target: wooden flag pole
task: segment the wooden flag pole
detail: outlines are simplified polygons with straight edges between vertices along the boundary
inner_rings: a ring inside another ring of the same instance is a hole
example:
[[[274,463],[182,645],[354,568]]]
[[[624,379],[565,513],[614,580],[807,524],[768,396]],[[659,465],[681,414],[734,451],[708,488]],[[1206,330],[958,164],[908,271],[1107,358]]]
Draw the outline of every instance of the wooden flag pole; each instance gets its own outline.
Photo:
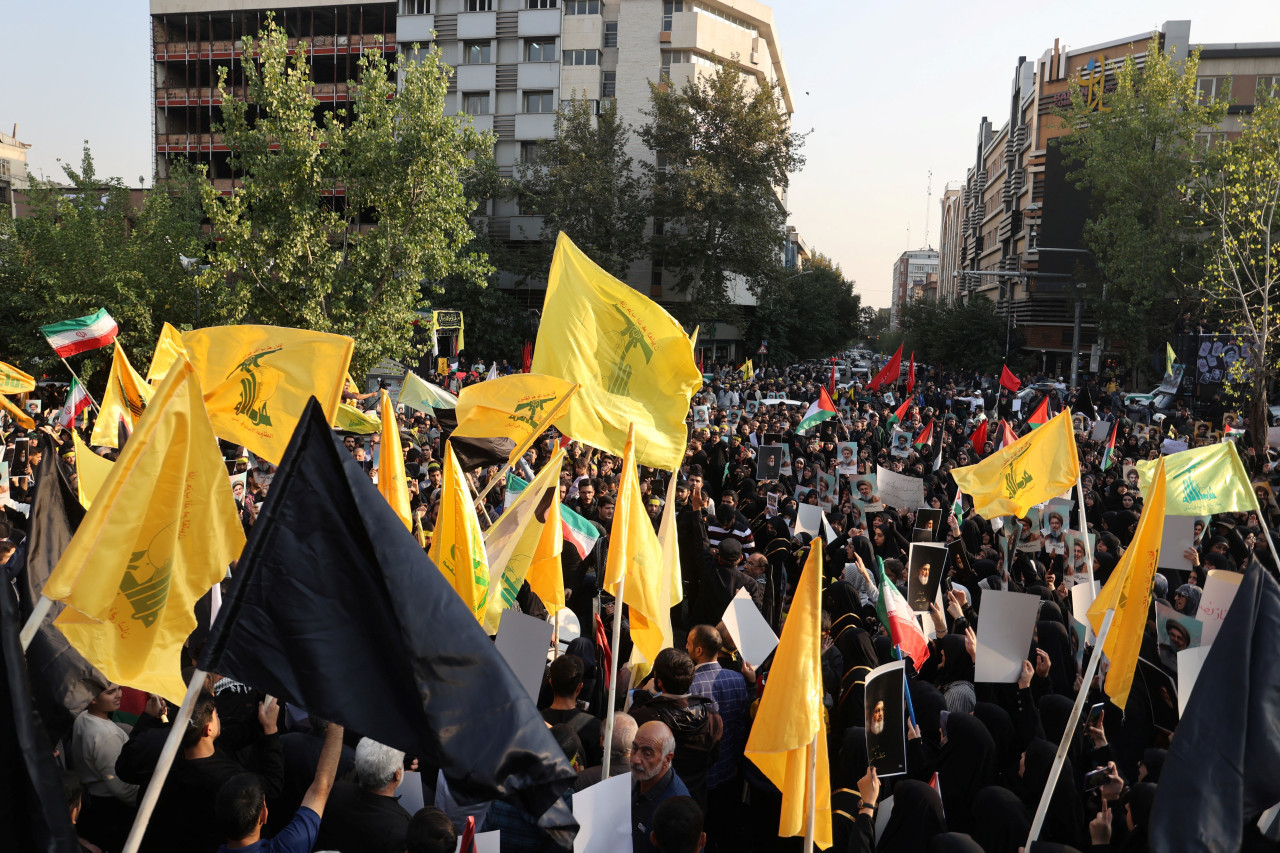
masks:
[[[601,778],[606,779],[610,778],[612,743],[614,724],[614,713],[619,675],[618,670],[618,650],[620,639],[623,600],[626,578],[625,574],[619,580],[614,604],[610,661],[609,686],[605,711],[605,726],[603,734],[604,751]]]
[[[1104,617],[1090,661],[1083,678],[1081,688],[1078,692],[1065,730],[1060,742],[1029,832],[1025,847],[1029,849],[1037,839],[1045,818],[1069,748],[1074,737],[1082,710],[1088,695],[1090,686],[1101,658],[1104,645],[1115,615],[1115,609],[1108,609]]]
[[[1094,580],[1094,560],[1093,551],[1090,546],[1088,532],[1088,525],[1084,500],[1084,493],[1082,483],[1082,477],[1077,479],[1076,488],[1078,504],[1078,512],[1080,524],[1080,533],[1083,538],[1084,549],[1086,553],[1086,561],[1089,582],[1092,586]],[[1067,553],[1066,562],[1072,561],[1073,555]]]
[[[31,615],[20,632],[20,642],[23,653],[27,650],[39,628],[48,614],[53,604],[52,600],[42,595],[35,606]]]
[[[186,694],[170,728],[151,779],[146,787],[144,796],[138,807],[136,816],[122,853],[137,853],[164,784],[192,715],[194,704],[205,684],[206,672],[198,668],[193,671]]]
[[[816,812],[816,778],[818,750],[818,734],[815,735],[812,741],[808,746],[807,753],[808,764],[806,774],[806,817],[803,853],[812,853],[815,836]]]

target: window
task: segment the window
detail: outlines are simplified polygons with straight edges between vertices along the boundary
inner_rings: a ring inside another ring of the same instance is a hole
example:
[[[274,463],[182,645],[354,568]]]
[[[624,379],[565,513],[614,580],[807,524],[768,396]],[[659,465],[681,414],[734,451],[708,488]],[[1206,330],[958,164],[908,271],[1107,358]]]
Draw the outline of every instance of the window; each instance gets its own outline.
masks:
[[[1258,76],[1258,88],[1262,94],[1268,97],[1280,97],[1280,75],[1275,75],[1271,76]]]
[[[558,7],[558,0],[527,0],[527,9],[553,9]]]
[[[665,218],[661,217],[655,217],[653,223],[653,232],[654,236],[663,236],[665,232]]]
[[[555,104],[553,93],[549,91],[543,92],[525,92],[523,96],[523,111],[526,113],[550,113],[555,111]]]
[[[466,0],[466,11],[473,12],[492,11],[493,4],[493,0]]]
[[[686,11],[686,5],[684,0],[665,0],[663,10],[662,31],[669,32],[672,30],[673,18],[674,13]],[[692,7],[691,2],[688,6]]]
[[[567,0],[565,7],[565,15],[575,15],[600,14],[600,5],[599,0]]]
[[[1195,134],[1193,138],[1194,145],[1200,150],[1205,151],[1216,145],[1223,143],[1227,140],[1227,135],[1225,131],[1214,131]]]
[[[578,49],[576,50],[569,50],[564,52],[564,64],[572,66],[594,66],[599,64],[599,51],[591,49]]]
[[[520,163],[527,165],[532,165],[538,163],[541,154],[540,147],[540,143],[531,141],[521,142],[520,155]]]
[[[616,22],[605,22],[604,26],[603,43],[603,48],[616,48],[618,45],[618,23]]]
[[[545,62],[556,61],[556,43],[554,39],[530,39],[525,41],[525,60],[531,62]]]
[[[1206,104],[1213,100],[1230,100],[1231,94],[1231,77],[1198,77],[1196,83],[1197,96],[1200,104]]]
[[[430,4],[430,0],[401,0],[401,14],[406,15],[425,15],[431,13]]]
[[[490,113],[490,96],[488,92],[463,93],[463,105],[462,112],[471,115],[486,115]]]
[[[601,93],[603,98],[611,98],[616,97],[616,71],[604,71],[602,74],[602,82]]]
[[[463,60],[465,64],[487,64],[492,62],[491,55],[492,43],[489,41],[469,41],[464,43],[464,56]]]

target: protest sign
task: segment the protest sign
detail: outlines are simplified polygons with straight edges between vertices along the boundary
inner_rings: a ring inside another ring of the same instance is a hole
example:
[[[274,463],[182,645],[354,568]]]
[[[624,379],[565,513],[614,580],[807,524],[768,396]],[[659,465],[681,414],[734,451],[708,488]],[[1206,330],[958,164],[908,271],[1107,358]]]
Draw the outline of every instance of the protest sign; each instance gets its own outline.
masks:
[[[1188,571],[1193,567],[1192,562],[1185,556],[1185,552],[1194,546],[1196,517],[1190,516],[1165,516],[1159,558],[1159,567]]]
[[[906,770],[906,746],[904,716],[905,662],[900,660],[877,667],[867,676],[865,684],[865,726],[868,760],[882,778],[904,774]]]
[[[932,543],[914,542],[909,545],[909,574],[907,598],[913,612],[928,612],[930,603],[934,602],[945,569],[948,549],[946,545]]]
[[[1008,591],[991,590],[984,592],[981,602],[982,616],[978,623],[974,682],[1015,683],[1020,676],[1035,627],[1040,601],[1039,596]]]
[[[1177,652],[1178,699],[1179,717],[1185,712],[1186,706],[1210,649],[1206,646],[1194,647]]]
[[[758,668],[768,657],[778,645],[779,639],[754,603],[745,589],[740,589],[731,601],[722,618],[726,628],[743,658],[752,668]]]
[[[536,704],[538,699],[553,631],[552,624],[512,609],[506,613],[500,624],[495,643],[497,649]]]
[[[573,846],[574,853],[632,853],[631,778],[630,773],[611,777],[574,793],[573,800],[573,811],[579,827]]]
[[[1196,617],[1203,625],[1201,645],[1206,647],[1212,645],[1238,590],[1242,575],[1238,573],[1224,570],[1210,570],[1204,585]]]
[[[924,480],[902,474],[877,466],[877,491],[882,503],[897,509],[912,508],[924,505]]]
[[[1085,626],[1085,642],[1091,645],[1096,638],[1092,630],[1087,614],[1100,588],[1100,582],[1096,581],[1092,584],[1087,583],[1074,585],[1070,590],[1072,605],[1072,615],[1075,620]]]
[[[815,536],[819,535],[822,515],[822,510],[820,506],[800,503],[797,507],[795,534],[806,533]]]

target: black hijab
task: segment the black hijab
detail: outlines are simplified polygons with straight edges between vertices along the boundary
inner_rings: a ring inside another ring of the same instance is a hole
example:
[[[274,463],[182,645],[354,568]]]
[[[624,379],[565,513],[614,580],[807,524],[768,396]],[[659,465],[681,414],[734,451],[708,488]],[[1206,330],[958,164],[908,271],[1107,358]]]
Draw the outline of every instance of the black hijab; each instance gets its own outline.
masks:
[[[947,743],[942,747],[937,763],[940,787],[950,829],[959,832],[973,832],[974,824],[971,815],[974,797],[978,791],[996,782],[996,746],[993,738],[981,721],[967,714],[951,713],[946,720]]]
[[[1060,621],[1043,619],[1036,624],[1037,641],[1036,645],[1048,654],[1050,661],[1049,679],[1053,687],[1054,693],[1064,696],[1074,696],[1076,666],[1067,629]]]
[[[995,760],[999,783],[1008,786],[1016,786],[1018,766],[1021,753],[1014,724],[1010,713],[999,705],[987,702],[977,702],[973,716],[982,723],[991,735],[995,748]]]
[[[935,790],[926,783],[909,779],[900,782],[895,786],[893,811],[876,847],[877,853],[917,853],[925,849],[934,837],[947,831],[942,802]]]
[[[828,586],[823,596],[823,605],[831,617],[833,624],[842,617],[849,615],[855,615],[860,618],[862,607],[861,598],[852,584],[842,580],[837,580]]]
[[[928,848],[929,853],[983,853],[982,848],[970,835],[958,832],[948,832],[935,836],[931,841]]]
[[[1045,840],[1083,848],[1085,841],[1083,809],[1077,792],[1074,772],[1069,757],[1064,763],[1054,788],[1040,838]],[[1034,739],[1025,750],[1024,790],[1023,795],[1028,817],[1034,815],[1046,786],[1056,751],[1054,744],[1042,739]]]
[[[941,692],[932,684],[920,678],[909,678],[907,684],[911,698],[917,725],[920,729],[922,738],[937,747],[940,743],[940,720],[941,712],[946,709],[945,700]]]
[[[971,812],[975,828],[973,835],[985,853],[1018,853],[1019,848],[1024,847],[1030,828],[1030,822],[1018,797],[1008,789],[993,785],[980,789],[974,798]]]

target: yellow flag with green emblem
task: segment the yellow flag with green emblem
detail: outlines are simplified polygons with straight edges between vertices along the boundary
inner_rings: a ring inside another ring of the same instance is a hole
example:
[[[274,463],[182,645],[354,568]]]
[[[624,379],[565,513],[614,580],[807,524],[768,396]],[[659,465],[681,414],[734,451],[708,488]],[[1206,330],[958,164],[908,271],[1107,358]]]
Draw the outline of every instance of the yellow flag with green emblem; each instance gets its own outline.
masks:
[[[132,367],[118,341],[114,345],[113,360],[99,412],[89,441],[92,445],[118,448],[118,424],[124,420],[130,431],[134,429],[154,393],[154,389]]]
[[[635,454],[637,463],[673,471],[682,463],[686,430],[684,422],[691,396],[703,383],[694,359],[692,342],[678,322],[657,303],[605,272],[561,233],[555,248],[531,370],[583,386],[554,424],[566,435],[618,456],[622,453],[631,427],[635,426]]]
[[[333,427],[340,431],[366,435],[381,431],[382,426],[380,419],[355,407],[345,403],[340,403],[332,423]]]
[[[450,446],[446,443],[442,495],[429,557],[441,571],[479,622],[483,623],[490,592],[489,568],[485,544],[478,518],[462,469]]]
[[[578,389],[574,384],[552,376],[531,373],[503,376],[466,387],[460,392],[455,410],[458,425],[451,435],[461,438],[491,439],[497,442],[493,449],[506,454],[512,461],[525,451],[540,432],[546,428],[555,414],[563,410]]]
[[[394,408],[386,391],[382,389],[380,398],[381,436],[378,469],[378,489],[411,532],[413,526],[402,445]]]
[[[194,371],[184,362],[170,370],[42,590],[43,595],[67,605],[55,622],[73,646],[110,680],[177,701],[186,691],[180,670],[181,648],[195,626],[194,603],[224,577],[229,563],[238,557],[245,541],[228,478]]]
[[[804,836],[809,813],[814,814],[814,841],[821,850],[833,845],[830,784],[824,716],[821,659],[821,588],[823,576],[823,548],[817,547],[810,550],[787,615],[770,674],[744,753],[782,793],[782,806],[778,837]],[[815,800],[808,802],[809,776],[813,753],[816,749]]]
[[[1114,609],[1115,615],[1102,649],[1110,663],[1103,690],[1120,709],[1125,707],[1131,688],[1146,627],[1154,579],[1158,565],[1165,515],[1165,492],[1168,485],[1163,458],[1157,460],[1150,497],[1145,503],[1133,539],[1088,611],[1088,617],[1095,634],[1099,632],[1107,610]]]
[[[0,362],[0,394],[17,394],[26,393],[34,390],[36,386],[34,377],[8,364]]]
[[[83,507],[88,510],[109,475],[114,463],[92,451],[81,439],[77,431],[72,430],[76,466],[78,498]]]
[[[156,385],[162,382],[168,371],[176,361],[187,357],[180,333],[170,323],[164,322],[146,377],[149,383]]]
[[[661,548],[651,522],[645,510],[637,473],[634,438],[629,437],[624,444],[621,476],[611,533],[604,583],[606,590],[617,598],[619,584],[625,579],[621,602],[629,607],[631,637],[636,646],[648,661],[654,661],[664,642],[661,614],[663,573]]]
[[[531,588],[552,614],[567,606],[563,580],[563,571],[561,559],[564,539],[560,516],[561,505],[558,487],[549,490],[551,498],[550,506],[546,515],[526,578]]]
[[[1250,480],[1238,455],[1235,442],[1230,441],[1175,453],[1156,460],[1144,460],[1136,463],[1139,479],[1139,487],[1144,497],[1144,506],[1150,506],[1154,472],[1158,463],[1163,462],[1166,482],[1164,513],[1174,516],[1204,516],[1225,512],[1245,512],[1255,508],[1255,496],[1251,490]]]
[[[954,469],[951,474],[963,492],[972,497],[975,513],[987,519],[1003,516],[1025,517],[1030,508],[1064,492],[1080,479],[1080,471],[1070,411],[1065,410],[1042,426],[996,452],[977,464]]]
[[[317,397],[328,422],[332,424],[339,404],[354,344],[350,337],[297,329],[255,325],[238,325],[206,328],[182,333],[182,343],[204,389],[206,406],[217,436],[242,445],[277,466],[310,397]]]

